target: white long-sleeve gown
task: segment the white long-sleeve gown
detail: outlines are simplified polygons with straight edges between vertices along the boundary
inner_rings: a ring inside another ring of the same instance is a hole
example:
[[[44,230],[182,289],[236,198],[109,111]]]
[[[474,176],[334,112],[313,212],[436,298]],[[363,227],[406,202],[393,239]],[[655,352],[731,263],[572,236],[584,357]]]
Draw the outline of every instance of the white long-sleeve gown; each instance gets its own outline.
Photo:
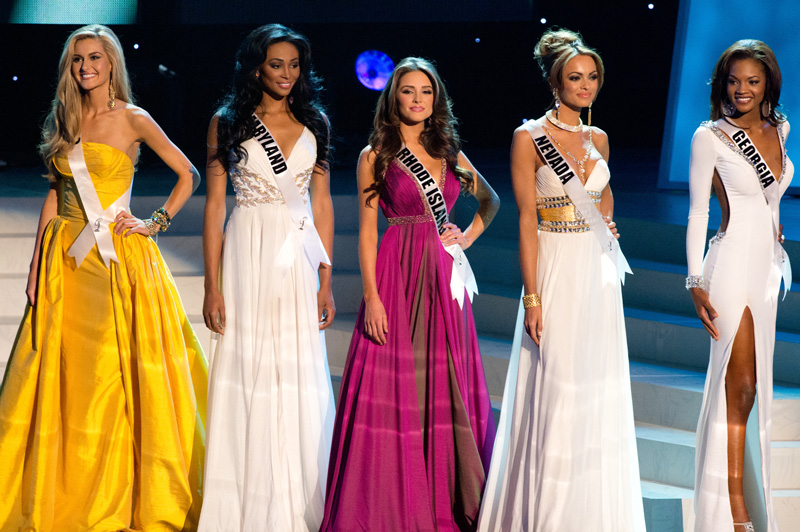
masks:
[[[716,123],[706,122],[697,129],[692,140],[690,172],[690,212],[687,233],[687,258],[689,275],[703,275],[711,303],[719,315],[714,321],[719,334],[718,342],[711,339],[710,358],[697,434],[695,493],[696,532],[731,532],[733,525],[728,488],[727,439],[727,419],[725,379],[734,339],[744,310],[749,307],[753,317],[756,350],[758,429],[762,484],[754,490],[747,486],[759,483],[755,475],[745,476],[745,492],[759,493],[763,500],[747,504],[753,520],[758,521],[759,508],[766,508],[767,532],[778,532],[770,490],[770,438],[774,347],[777,303],[780,289],[782,249],[773,228],[773,209],[779,209],[778,202],[768,205],[753,166],[733,143],[712,131]],[[702,260],[708,223],[708,209],[713,173],[717,170],[730,208],[726,231],[711,240],[706,258]],[[778,127],[783,154],[782,175],[774,186],[779,186],[779,197],[783,195],[793,176],[793,165],[786,155],[784,144],[789,131],[788,121]]]

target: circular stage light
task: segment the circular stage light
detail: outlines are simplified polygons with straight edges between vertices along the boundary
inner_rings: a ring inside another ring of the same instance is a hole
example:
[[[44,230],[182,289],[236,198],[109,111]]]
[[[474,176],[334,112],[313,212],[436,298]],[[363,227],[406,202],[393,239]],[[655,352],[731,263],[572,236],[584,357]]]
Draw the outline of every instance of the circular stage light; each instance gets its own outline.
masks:
[[[368,50],[360,54],[357,59],[355,65],[355,69],[357,77],[361,84],[370,89],[378,91],[383,90],[394,67],[394,63],[385,53],[375,50]]]

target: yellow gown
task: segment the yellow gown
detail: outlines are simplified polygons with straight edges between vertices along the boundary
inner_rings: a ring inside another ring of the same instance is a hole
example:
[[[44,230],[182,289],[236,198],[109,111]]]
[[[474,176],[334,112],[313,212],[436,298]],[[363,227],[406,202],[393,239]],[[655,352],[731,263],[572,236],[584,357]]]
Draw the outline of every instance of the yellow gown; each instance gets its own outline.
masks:
[[[153,531],[195,530],[200,510],[204,454],[207,362],[184,311],[172,277],[152,239],[141,235],[112,236],[119,263],[112,261],[107,269],[95,246],[79,267],[67,251],[87,223],[66,155],[55,159],[59,173],[58,214],[46,227],[42,241],[36,306],[27,308],[12,351],[0,393],[0,531],[67,532],[136,530]],[[83,142],[85,160],[104,210],[129,188],[135,169],[128,155],[105,144]]]

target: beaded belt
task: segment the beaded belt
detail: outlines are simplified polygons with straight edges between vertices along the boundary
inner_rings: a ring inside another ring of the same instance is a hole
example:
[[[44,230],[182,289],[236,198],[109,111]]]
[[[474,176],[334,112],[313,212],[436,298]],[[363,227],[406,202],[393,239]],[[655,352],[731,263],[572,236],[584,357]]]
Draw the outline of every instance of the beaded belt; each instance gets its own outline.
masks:
[[[540,220],[538,227],[540,231],[564,233],[573,233],[586,232],[591,230],[590,225],[578,211],[569,196],[560,196],[556,197],[537,197],[537,209]],[[587,191],[594,204],[599,204],[601,195],[599,192]]]
[[[396,217],[391,217],[387,218],[389,226],[414,224],[423,223],[434,222],[433,217],[429,214],[423,214],[421,215],[410,216]]]

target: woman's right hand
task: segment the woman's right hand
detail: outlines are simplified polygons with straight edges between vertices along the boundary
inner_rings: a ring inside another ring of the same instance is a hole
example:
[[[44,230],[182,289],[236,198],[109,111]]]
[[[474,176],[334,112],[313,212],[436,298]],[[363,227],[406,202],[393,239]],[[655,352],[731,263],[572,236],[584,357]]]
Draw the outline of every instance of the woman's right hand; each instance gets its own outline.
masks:
[[[719,340],[718,332],[712,321],[719,316],[710,302],[708,293],[702,288],[697,287],[689,289],[694,303],[697,314],[706,329],[714,340]]]
[[[533,340],[537,346],[540,345],[543,324],[542,313],[542,309],[541,305],[536,306],[525,309],[524,327],[527,333]]]
[[[37,294],[38,280],[38,266],[32,265],[29,272],[28,280],[26,289],[26,293],[28,301],[31,306],[35,306]]]
[[[226,324],[224,299],[221,293],[218,289],[207,289],[205,293],[203,308],[203,314],[206,327],[215,333],[224,334],[225,322]]]
[[[376,297],[365,301],[364,331],[374,342],[380,345],[385,345],[388,332],[388,321],[384,306],[378,297]]]

